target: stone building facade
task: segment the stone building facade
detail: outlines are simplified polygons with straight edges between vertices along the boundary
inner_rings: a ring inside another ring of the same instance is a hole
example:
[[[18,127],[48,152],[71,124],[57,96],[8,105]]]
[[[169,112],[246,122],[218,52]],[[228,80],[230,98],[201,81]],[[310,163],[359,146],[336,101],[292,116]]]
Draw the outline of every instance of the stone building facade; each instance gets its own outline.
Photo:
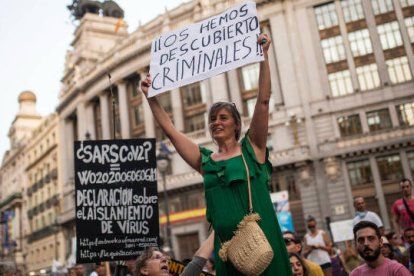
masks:
[[[389,206],[399,195],[398,180],[403,177],[412,178],[414,169],[414,85],[413,78],[414,4],[407,0],[348,0],[338,1],[295,0],[291,1],[256,1],[262,31],[271,35],[273,42],[270,51],[270,62],[272,74],[272,106],[268,141],[273,171],[270,191],[288,190],[296,229],[299,233],[306,231],[303,220],[308,215],[314,215],[324,228],[327,220],[336,221],[354,217],[352,198],[358,194],[366,197],[368,207],[382,216],[386,228],[390,228]],[[161,34],[222,12],[240,1],[189,1],[155,18],[129,35],[110,29],[114,19],[90,15],[84,16],[76,32],[72,50],[68,55],[58,109],[60,118],[61,156],[64,195],[63,218],[69,224],[74,220],[73,140],[96,139],[156,137],[158,141],[165,141],[172,151],[170,173],[166,178],[172,222],[172,243],[177,257],[188,258],[206,236],[207,226],[203,214],[204,202],[201,177],[179,157],[155,124],[146,101],[137,89],[139,82],[149,70],[151,40]],[[234,101],[243,114],[245,130],[248,127],[257,86],[258,64],[253,64],[160,95],[159,99],[173,120],[177,128],[203,146],[213,148],[206,125],[206,113],[209,105],[218,100]],[[161,177],[159,181],[160,206],[163,211]]]

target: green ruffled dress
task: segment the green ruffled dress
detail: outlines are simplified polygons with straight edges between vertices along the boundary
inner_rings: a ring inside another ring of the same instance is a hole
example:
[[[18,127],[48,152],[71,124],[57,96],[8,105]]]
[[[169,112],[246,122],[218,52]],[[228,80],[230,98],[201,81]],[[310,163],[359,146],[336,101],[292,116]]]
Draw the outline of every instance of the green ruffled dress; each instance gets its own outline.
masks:
[[[204,186],[207,209],[206,214],[207,219],[212,225],[216,233],[214,250],[215,256],[216,275],[220,276],[241,275],[232,265],[230,262],[223,262],[220,258],[218,254],[220,247],[220,240],[224,242],[231,239],[238,224],[248,212],[248,201],[247,178],[244,163],[241,155],[222,161],[215,161],[210,158],[213,152],[203,147],[200,147],[202,162],[202,169],[204,173]],[[266,151],[266,162],[262,164],[257,161],[254,151],[248,139],[246,136],[241,140],[242,151],[249,169],[251,181],[253,207],[254,211],[260,214],[261,218],[259,223],[274,251],[274,257],[271,263],[262,275],[276,276],[283,275],[292,275],[290,264],[280,228],[270,197],[267,183],[270,175],[272,166],[268,160],[268,151]]]

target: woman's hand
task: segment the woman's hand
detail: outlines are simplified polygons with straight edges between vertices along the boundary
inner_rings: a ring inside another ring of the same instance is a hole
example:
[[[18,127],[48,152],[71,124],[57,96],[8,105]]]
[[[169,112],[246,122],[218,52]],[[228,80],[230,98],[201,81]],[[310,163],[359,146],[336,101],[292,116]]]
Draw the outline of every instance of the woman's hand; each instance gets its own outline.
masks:
[[[267,53],[270,45],[272,41],[271,41],[270,37],[266,34],[260,34],[257,40],[257,43],[261,45],[263,49],[264,53]]]
[[[141,81],[141,89],[145,96],[146,97],[148,97],[148,92],[150,85],[151,87],[151,83],[152,83],[150,74],[147,74],[146,78],[145,79]]]

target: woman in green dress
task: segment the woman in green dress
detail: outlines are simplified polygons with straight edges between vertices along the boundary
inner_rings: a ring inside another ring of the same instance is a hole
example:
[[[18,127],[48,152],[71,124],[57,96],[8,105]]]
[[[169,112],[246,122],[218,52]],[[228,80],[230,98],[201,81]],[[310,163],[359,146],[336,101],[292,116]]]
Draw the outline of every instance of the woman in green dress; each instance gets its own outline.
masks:
[[[212,105],[208,115],[210,135],[218,147],[216,153],[201,147],[175,128],[167,113],[163,109],[155,97],[147,98],[149,105],[156,120],[183,159],[193,168],[203,175],[207,210],[207,219],[213,227],[216,233],[215,240],[216,272],[218,276],[241,275],[229,262],[224,262],[217,256],[222,242],[230,240],[239,223],[247,213],[248,203],[247,177],[242,155],[245,159],[249,170],[251,182],[253,208],[261,217],[259,223],[274,251],[274,256],[271,263],[262,274],[271,276],[292,275],[289,261],[278,222],[271,202],[267,184],[271,173],[271,165],[268,159],[268,151],[266,146],[268,131],[269,109],[269,102],[271,95],[271,89],[270,72],[268,60],[268,51],[271,41],[267,34],[261,34],[258,38],[258,43],[263,46],[264,61],[260,63],[259,88],[257,99],[249,131],[245,135],[239,143],[241,128],[241,120],[240,115],[233,103],[225,102],[219,102]],[[141,88],[146,97],[152,80],[149,75],[141,83]]]

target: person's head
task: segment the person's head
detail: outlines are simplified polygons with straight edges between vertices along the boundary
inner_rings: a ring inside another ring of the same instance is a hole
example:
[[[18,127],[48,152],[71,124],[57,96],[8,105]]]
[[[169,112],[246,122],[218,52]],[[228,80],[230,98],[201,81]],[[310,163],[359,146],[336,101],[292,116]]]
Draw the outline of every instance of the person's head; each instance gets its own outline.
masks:
[[[302,247],[301,243],[295,236],[293,232],[289,231],[285,231],[284,233],[283,231],[283,239],[288,253],[296,253],[300,254],[302,249]]]
[[[289,252],[289,258],[291,266],[293,276],[307,276],[308,274],[308,269],[304,262],[302,258],[299,254],[291,252],[290,254]]]
[[[400,187],[402,191],[404,197],[410,197],[412,194],[412,184],[410,180],[408,179],[402,179],[400,182]]]
[[[100,276],[104,276],[106,274],[106,270],[105,265],[104,263],[96,263],[94,266],[94,271],[96,271],[96,273]]]
[[[366,207],[365,202],[363,197],[356,197],[354,200],[354,205],[355,209],[359,212],[364,212],[366,211]]]
[[[391,231],[385,235],[389,242],[393,247],[399,246],[403,244],[401,237],[394,232],[395,231]]]
[[[84,276],[85,273],[85,269],[83,265],[81,264],[77,264],[75,267],[77,275],[78,276]]]
[[[72,267],[68,269],[68,275],[71,276],[77,276],[76,268],[74,267]]]
[[[384,236],[382,236],[382,241],[381,254],[385,257],[390,259],[394,259],[393,248],[391,244],[389,243],[388,239]]]
[[[311,216],[310,215],[307,219],[307,227],[309,230],[309,231],[313,233],[317,231],[317,223],[315,218]]]
[[[209,130],[211,135],[214,141],[223,137],[227,137],[224,135],[233,135],[237,142],[240,138],[241,132],[241,117],[234,103],[228,102],[216,102],[210,107],[208,116]]]
[[[357,249],[361,257],[368,263],[372,262],[376,260],[380,257],[381,253],[382,241],[379,228],[376,224],[369,221],[361,221],[355,225],[353,229],[354,237]]]
[[[152,247],[148,247],[136,260],[135,272],[135,276],[169,276],[169,270],[168,263],[169,265],[169,260],[168,256],[156,248]]]
[[[410,245],[413,245],[414,243],[414,228],[410,227],[409,227],[404,230],[404,234],[403,234],[405,242],[406,242]]]

